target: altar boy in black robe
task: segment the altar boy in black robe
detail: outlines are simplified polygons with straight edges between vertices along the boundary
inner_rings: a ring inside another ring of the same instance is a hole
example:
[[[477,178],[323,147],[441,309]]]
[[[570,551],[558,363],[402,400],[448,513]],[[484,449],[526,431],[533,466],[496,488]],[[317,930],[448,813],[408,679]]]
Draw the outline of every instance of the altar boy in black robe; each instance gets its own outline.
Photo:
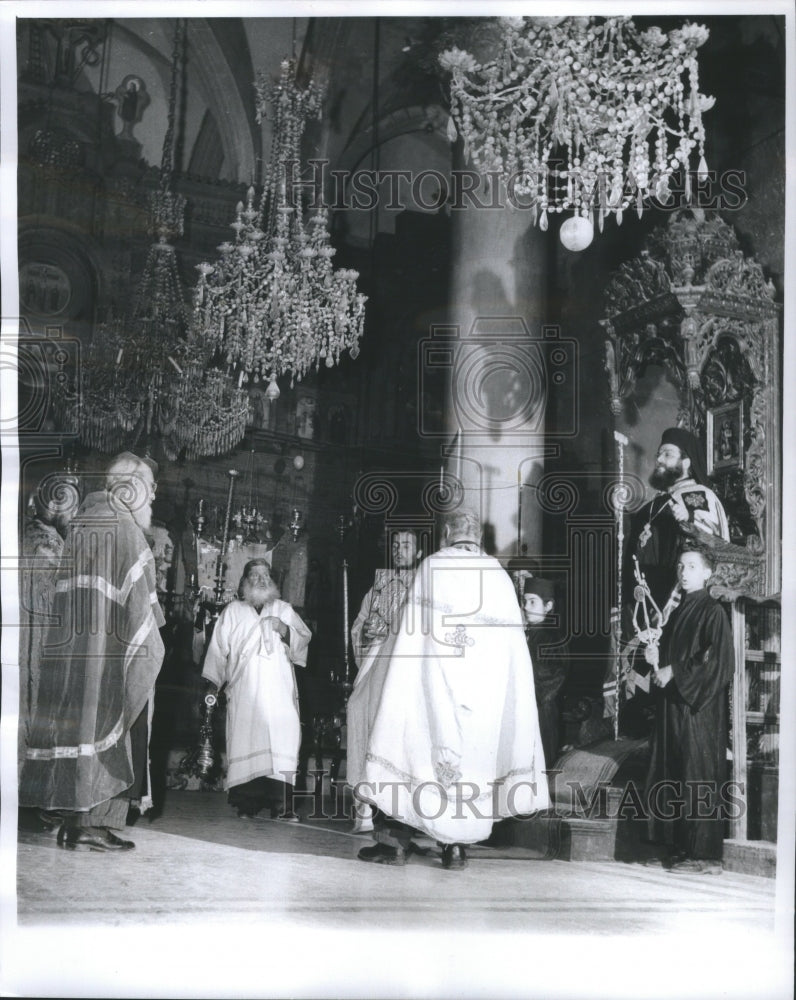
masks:
[[[568,646],[564,639],[564,633],[559,624],[560,616],[554,613],[554,583],[550,580],[532,576],[525,579],[523,591],[523,605],[526,624],[526,639],[532,662],[540,730],[547,767],[551,769],[559,754],[562,704],[562,691],[567,679],[569,657]]]
[[[655,669],[651,678],[656,688],[656,720],[647,788],[650,839],[664,842],[671,853],[665,865],[674,872],[720,873],[724,832],[722,787],[726,780],[726,752],[728,729],[728,687],[734,673],[734,652],[731,628],[725,611],[704,589],[714,569],[711,550],[687,538],[682,544],[677,570],[682,597],[663,629],[660,647],[647,647],[646,658]]]

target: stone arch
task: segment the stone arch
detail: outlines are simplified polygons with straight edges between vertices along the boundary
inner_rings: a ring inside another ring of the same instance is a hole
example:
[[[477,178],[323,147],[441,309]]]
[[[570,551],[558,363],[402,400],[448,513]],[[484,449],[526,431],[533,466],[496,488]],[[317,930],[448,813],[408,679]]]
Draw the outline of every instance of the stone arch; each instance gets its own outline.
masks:
[[[447,143],[444,127],[446,114],[439,105],[417,106],[396,108],[383,116],[375,127],[372,122],[364,126],[355,128],[348,142],[339,157],[338,169],[351,173],[359,167],[374,148],[400,136],[415,132],[422,132],[439,135]]]

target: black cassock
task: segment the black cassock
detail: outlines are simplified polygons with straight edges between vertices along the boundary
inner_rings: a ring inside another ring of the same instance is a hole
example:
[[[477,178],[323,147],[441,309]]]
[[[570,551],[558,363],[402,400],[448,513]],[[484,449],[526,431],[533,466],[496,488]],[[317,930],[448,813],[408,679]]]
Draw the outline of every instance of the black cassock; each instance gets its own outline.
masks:
[[[723,608],[703,589],[683,596],[664,629],[660,649],[660,667],[671,665],[674,677],[664,689],[656,688],[656,719],[647,789],[650,839],[664,842],[694,858],[721,860],[724,827],[721,788],[726,779],[726,753],[728,730],[728,704],[727,689],[734,673],[734,652],[731,628]]]
[[[552,767],[557,757],[560,743],[560,719],[562,707],[562,690],[567,680],[569,661],[568,647],[561,629],[550,620],[553,616],[548,616],[541,624],[526,626],[526,638],[532,662],[540,731],[547,769]]]
[[[657,605],[662,609],[677,582],[677,563],[682,532],[672,512],[669,493],[660,493],[633,516],[629,529],[623,580],[623,587],[626,601],[631,602],[634,588],[637,582],[635,578],[633,556],[637,558],[641,570]],[[647,524],[650,528],[645,532]]]

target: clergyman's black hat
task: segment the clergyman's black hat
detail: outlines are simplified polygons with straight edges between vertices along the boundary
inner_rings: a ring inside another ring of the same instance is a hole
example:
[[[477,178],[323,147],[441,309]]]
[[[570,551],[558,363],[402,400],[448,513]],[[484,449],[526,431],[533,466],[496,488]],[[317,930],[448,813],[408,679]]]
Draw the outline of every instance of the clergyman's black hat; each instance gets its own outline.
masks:
[[[661,444],[673,444],[680,450],[684,457],[688,457],[691,463],[690,468],[691,475],[700,485],[707,485],[708,481],[705,467],[704,450],[696,437],[689,431],[683,428],[672,427],[665,430],[662,435]]]

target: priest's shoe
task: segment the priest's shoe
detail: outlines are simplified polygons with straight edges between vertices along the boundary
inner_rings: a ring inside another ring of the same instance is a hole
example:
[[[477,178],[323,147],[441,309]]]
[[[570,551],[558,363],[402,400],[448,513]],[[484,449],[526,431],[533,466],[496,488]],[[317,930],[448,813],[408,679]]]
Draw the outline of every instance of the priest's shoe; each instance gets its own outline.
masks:
[[[119,837],[107,828],[103,828],[102,831],[107,842],[110,846],[111,849],[130,850],[135,847],[135,843],[129,840],[126,840]]]
[[[721,874],[723,870],[722,863],[719,861],[690,858],[685,858],[671,864],[669,870],[674,873],[685,874],[703,874],[714,875]]]
[[[444,844],[442,850],[442,867],[449,870],[455,870],[464,869],[467,865],[467,861],[465,851],[463,846],[459,844]]]
[[[373,863],[397,866],[402,866],[406,864],[406,854],[402,848],[394,848],[381,843],[377,843],[374,845],[360,850],[357,856],[359,860]]]
[[[274,811],[273,817],[280,821],[296,823],[300,822],[300,818],[293,810],[284,810],[280,811]]]
[[[672,851],[648,858],[642,861],[643,866],[650,868],[661,868],[669,870],[674,865],[687,859],[688,855],[683,850],[670,850]]]
[[[62,827],[58,835],[58,845],[70,850],[105,852],[123,850],[121,846],[114,845],[106,836],[106,830],[90,827],[68,828]]]

